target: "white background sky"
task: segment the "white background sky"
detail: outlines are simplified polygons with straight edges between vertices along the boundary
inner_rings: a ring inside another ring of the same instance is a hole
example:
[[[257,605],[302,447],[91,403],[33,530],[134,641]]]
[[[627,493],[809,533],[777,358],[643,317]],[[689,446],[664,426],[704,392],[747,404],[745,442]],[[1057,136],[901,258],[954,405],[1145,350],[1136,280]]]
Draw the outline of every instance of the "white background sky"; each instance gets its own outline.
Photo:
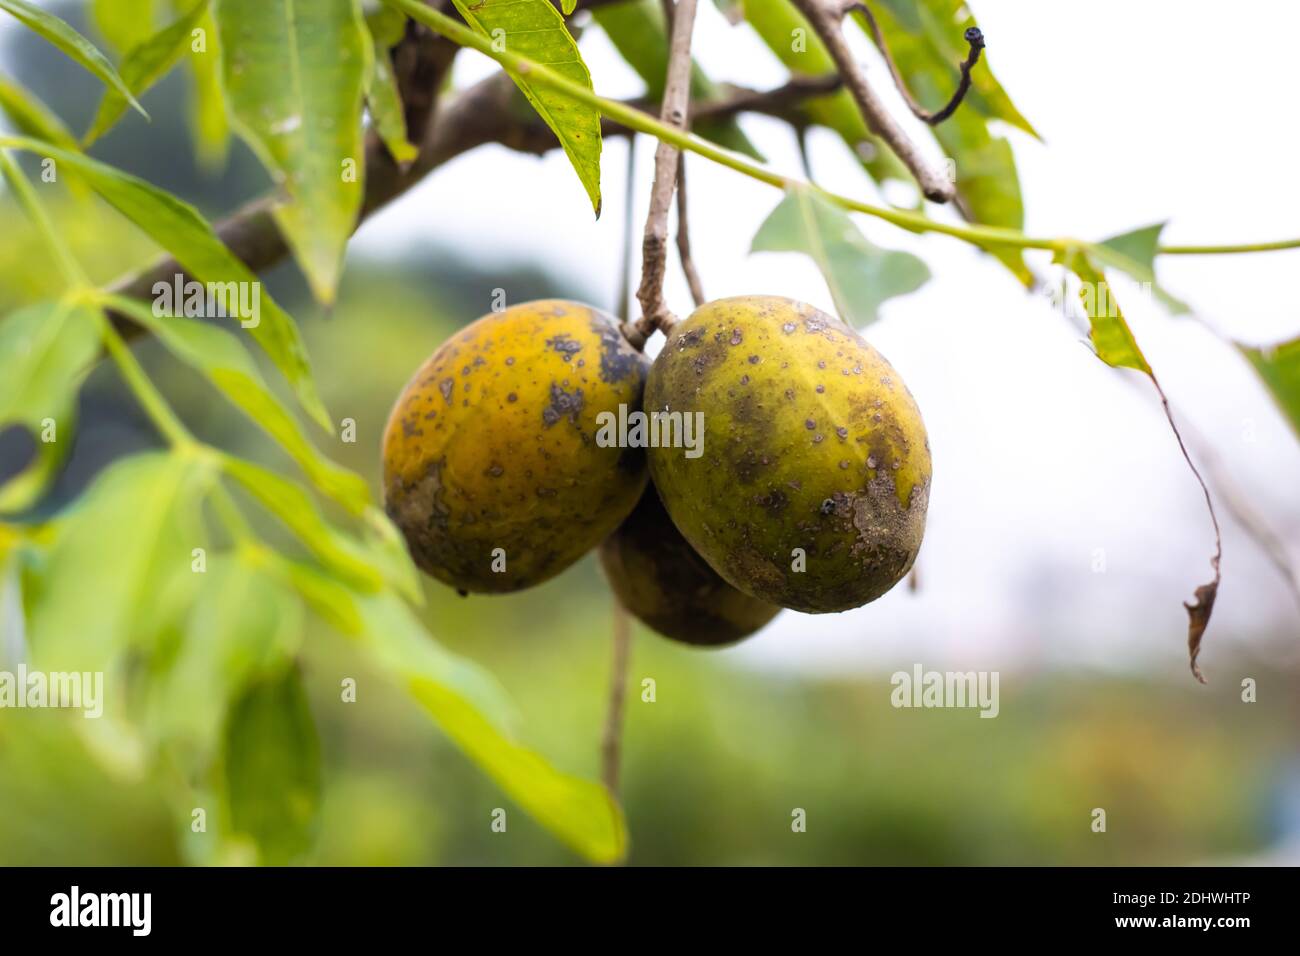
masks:
[[[870,240],[921,254],[936,277],[920,293],[891,301],[867,335],[903,375],[920,404],[930,433],[936,469],[917,594],[901,587],[870,606],[840,615],[784,614],[760,636],[729,653],[750,664],[816,668],[927,666],[1095,666],[1160,670],[1184,680],[1185,601],[1208,576],[1213,537],[1200,493],[1142,379],[1104,367],[1044,297],[1026,294],[995,261],[944,237],[921,238],[859,216]],[[1046,144],[1011,130],[1026,201],[1028,232],[1098,238],[1168,218],[1167,242],[1221,242],[1289,237],[1300,233],[1295,37],[1300,36],[1300,4],[1176,2],[1002,0],[972,4],[988,39],[988,62]],[[595,223],[578,181],[559,151],[541,160],[487,147],[457,160],[362,229],[357,251],[379,256],[423,236],[498,261],[503,255],[536,262],[611,298],[617,283],[626,146],[606,144],[603,177],[606,213]],[[1181,417],[1212,438],[1239,488],[1300,554],[1300,445],[1242,360],[1193,319],[1171,319],[1120,281],[1119,299]],[[770,188],[694,157],[690,165],[693,243],[709,296],[769,292],[831,307],[826,287],[811,262],[794,254],[747,254],[752,234],[781,196]],[[1251,342],[1277,341],[1300,333],[1299,251],[1257,256],[1161,260],[1161,279],[1216,329]],[[1202,661],[1213,676],[1220,650],[1287,634],[1291,644],[1253,648],[1272,659],[1300,645],[1300,614],[1280,579],[1220,507],[1225,530],[1224,581]],[[697,23],[696,56],[713,78],[766,87],[786,78],[774,57],[744,28],[733,28],[705,1]],[[825,186],[872,200],[875,191],[834,136],[822,132],[812,142],[814,171]],[[594,28],[581,43],[599,93],[635,96],[643,87]],[[778,123],[751,117],[743,125],[770,162],[785,173],[800,172],[791,135]],[[641,139],[635,221],[640,229],[648,192],[653,142]],[[466,83],[492,70],[485,58],[465,53],[456,78]],[[894,93],[867,42],[856,44],[881,90]],[[688,312],[687,288],[675,273],[668,288],[670,306]],[[1091,570],[1097,548],[1105,549],[1106,573]]]

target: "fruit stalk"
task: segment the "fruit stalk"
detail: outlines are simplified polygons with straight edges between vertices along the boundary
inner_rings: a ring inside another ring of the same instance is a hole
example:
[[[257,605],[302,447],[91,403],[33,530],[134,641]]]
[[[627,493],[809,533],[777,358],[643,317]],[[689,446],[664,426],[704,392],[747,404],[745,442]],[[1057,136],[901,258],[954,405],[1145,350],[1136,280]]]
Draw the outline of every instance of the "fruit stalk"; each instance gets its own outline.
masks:
[[[643,344],[646,337],[655,329],[667,330],[675,320],[664,299],[663,291],[668,245],[668,216],[677,184],[680,155],[678,145],[662,138],[656,147],[654,180],[643,240],[642,275],[637,297],[643,314],[629,334],[635,344]],[[676,0],[675,6],[665,4],[666,13],[670,13],[671,28],[669,58],[660,118],[662,125],[686,132],[691,63],[690,49],[697,4],[696,0]]]

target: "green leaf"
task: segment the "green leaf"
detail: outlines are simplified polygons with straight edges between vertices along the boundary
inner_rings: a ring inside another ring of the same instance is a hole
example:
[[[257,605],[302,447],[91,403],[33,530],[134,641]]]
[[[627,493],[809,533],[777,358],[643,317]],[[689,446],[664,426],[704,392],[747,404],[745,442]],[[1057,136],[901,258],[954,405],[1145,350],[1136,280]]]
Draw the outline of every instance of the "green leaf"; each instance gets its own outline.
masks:
[[[29,28],[51,43],[98,78],[108,87],[117,89],[125,98],[131,106],[148,119],[148,114],[138,102],[107,58],[89,41],[61,19],[24,0],[0,0],[0,9],[8,12]]]
[[[910,253],[883,249],[869,242],[845,212],[827,200],[814,189],[798,185],[786,191],[786,196],[763,223],[754,237],[750,252],[801,252],[812,258],[824,276],[840,317],[851,326],[861,328],[877,320],[879,306],[887,299],[917,291],[931,276],[924,262]]]
[[[982,224],[1022,230],[1025,210],[1011,143],[990,133],[988,115],[963,103],[950,118],[932,129],[937,141],[955,165],[958,208],[968,219]],[[964,27],[954,19],[961,10],[955,0],[926,0],[931,9],[918,13],[926,29],[919,33],[886,7],[874,7],[877,20],[895,62],[913,96],[926,107],[937,108],[947,102],[956,87],[958,72],[956,64],[965,54],[954,58],[935,45],[935,36],[949,37],[950,32],[958,43]],[[1027,286],[1035,281],[1020,250],[992,244],[986,250],[1000,260]],[[988,66],[983,59],[972,75],[975,83]]]
[[[594,18],[623,58],[630,64],[646,84],[648,98],[656,102],[662,98],[668,63],[669,42],[662,3],[658,0],[632,0],[628,2],[599,6],[592,11]],[[720,145],[761,161],[763,157],[744,133],[734,116],[724,120],[704,121],[692,124],[695,133]],[[720,98],[723,90],[707,76],[697,63],[692,62],[690,95],[693,102],[706,102]]]
[[[321,799],[321,763],[319,738],[298,670],[289,667],[280,675],[253,683],[232,706],[225,731],[224,766],[231,827],[236,834],[252,837],[259,848],[261,863],[282,866],[311,848],[318,829]]]
[[[92,0],[90,7],[91,20],[99,32],[113,49],[119,53],[125,53],[147,38],[153,31],[156,18],[156,0]]]
[[[187,122],[200,165],[209,171],[223,168],[228,156],[230,127],[221,80],[221,60],[219,36],[212,14],[208,12],[197,27],[202,33],[203,41],[202,48],[198,49],[192,43],[187,52],[187,63],[191,76]]]
[[[1057,255],[1055,261],[1063,264],[1077,275],[1080,281],[1080,298],[1090,323],[1090,337],[1099,358],[1111,366],[1132,368],[1151,376],[1152,372],[1133,335],[1103,274],[1092,262],[1084,250],[1074,248]]]
[[[374,126],[394,160],[400,164],[409,164],[419,155],[418,147],[409,141],[402,102],[393,70],[390,48],[401,35],[405,18],[391,8],[384,7],[366,19],[367,27],[371,32],[373,47],[373,70],[367,81],[367,101]]]
[[[100,338],[99,318],[93,309],[63,301],[31,305],[0,320],[0,426],[21,425],[36,439],[36,459],[30,467],[0,488],[0,514],[24,510],[36,501],[71,446],[77,392],[81,382],[98,354]],[[53,441],[42,441],[45,420],[53,422]]]
[[[1284,415],[1300,438],[1300,337],[1280,344],[1261,348],[1242,345],[1237,346],[1264,382]]]
[[[188,606],[199,576],[193,571],[194,550],[207,544],[201,518],[201,503],[216,474],[211,460],[191,453],[148,453],[120,460],[101,474],[75,507],[59,518],[45,579],[31,614],[31,635],[34,657],[41,667],[51,670],[109,671],[111,663],[128,647],[145,647]]]
[[[793,75],[807,77],[825,76],[836,72],[835,64],[828,51],[800,13],[788,0],[743,0],[744,17],[769,49]],[[842,89],[830,95],[808,100],[802,108],[810,121],[836,132],[875,181],[881,184],[889,178],[912,182],[907,171],[884,143],[871,134],[850,94]],[[796,50],[794,43],[794,30],[801,30],[802,46]]]
[[[262,428],[290,455],[319,490],[355,514],[362,514],[372,502],[365,479],[327,459],[305,436],[297,421],[267,387],[251,357],[234,335],[215,325],[178,316],[156,315],[149,305],[120,296],[104,296],[107,307],[121,312],[151,331],[168,350],[203,374],[237,407]]]
[[[394,552],[387,539],[376,534],[370,541],[361,541],[331,526],[325,519],[311,497],[297,484],[259,465],[228,456],[224,461],[224,471],[289,528],[320,562],[351,585],[367,591],[376,591],[388,583],[414,602],[422,601],[418,576],[405,550]]]
[[[122,66],[122,79],[137,97],[146,91],[175,65],[190,44],[191,32],[205,15],[210,0],[199,0],[190,11],[135,47],[127,54]],[[118,93],[111,89],[106,91],[90,127],[82,140],[87,147],[115,125],[127,108],[127,101]]]
[[[1167,223],[1161,222],[1106,239],[1093,249],[1094,256],[1105,264],[1119,269],[1147,287],[1174,314],[1190,312],[1190,307],[1163,289],[1156,280],[1155,263],[1160,236]]]
[[[205,219],[189,204],[147,182],[85,156],[32,139],[0,136],[0,146],[29,150],[64,163],[84,177],[96,192],[176,258],[186,271],[202,282],[225,283],[236,282],[261,290],[257,277],[225,246]],[[262,289],[260,296],[260,320],[249,332],[289,381],[305,410],[327,431],[334,429],[317,393],[297,324]]]
[[[457,10],[476,32],[507,45],[510,51],[544,65],[573,82],[592,89],[589,71],[561,15],[548,0],[482,0],[476,3],[454,0]],[[511,71],[507,71],[540,116],[554,132],[588,194],[597,216],[601,212],[600,159],[602,145],[600,114],[592,107],[575,101],[553,88],[535,83]]]
[[[933,59],[949,66],[953,91],[961,76],[957,65],[966,59],[969,48],[963,38],[966,30],[977,25],[966,0],[882,0],[883,4],[901,25],[914,34],[921,34],[928,41]],[[1033,137],[1041,139],[1037,131],[1015,106],[993,73],[987,48],[971,76],[972,86],[961,108],[971,107],[990,119],[999,119],[1019,128]],[[925,103],[931,108],[936,109],[946,103],[945,99],[939,102]],[[858,22],[865,28],[865,21],[858,16]]]
[[[25,135],[48,142],[65,149],[75,151],[80,148],[77,140],[61,119],[30,91],[0,74],[0,107],[19,132]]]
[[[627,833],[620,806],[603,785],[559,772],[537,754],[516,742],[509,728],[514,711],[495,678],[471,662],[448,652],[432,639],[406,605],[390,592],[361,596],[305,565],[284,563],[282,570],[306,600],[345,633],[361,642],[381,668],[413,696],[420,706],[467,755],[481,767],[518,805],[570,847],[591,861],[612,864],[627,855]]]
[[[364,196],[364,148],[360,118],[366,77],[370,69],[371,48],[356,0],[221,0],[216,12],[223,58],[223,82],[235,127],[285,193],[288,200],[275,206],[272,213],[319,302],[334,302],[346,244],[357,223]]]
[[[148,687],[147,719],[143,722],[155,739],[181,746],[197,771],[205,768],[216,753],[229,704],[256,676],[269,676],[282,668],[300,644],[303,618],[300,600],[252,558],[248,550],[214,553],[174,651],[155,661]]]

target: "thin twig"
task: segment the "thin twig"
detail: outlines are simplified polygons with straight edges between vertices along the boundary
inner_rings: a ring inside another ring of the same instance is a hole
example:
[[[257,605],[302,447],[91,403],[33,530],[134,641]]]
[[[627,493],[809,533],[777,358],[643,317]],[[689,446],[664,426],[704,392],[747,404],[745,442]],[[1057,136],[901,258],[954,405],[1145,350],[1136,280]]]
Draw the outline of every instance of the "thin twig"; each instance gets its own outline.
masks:
[[[793,0],[827,49],[870,130],[888,145],[912,174],[925,197],[935,202],[946,203],[956,196],[955,187],[945,173],[928,162],[915,144],[889,112],[869,83],[861,66],[855,59],[842,30],[843,20],[849,8],[840,0]]]
[[[631,647],[631,628],[628,614],[621,602],[615,596],[613,614],[613,634],[609,699],[602,741],[602,779],[611,794],[617,797],[620,791],[621,747]]]
[[[931,126],[941,123],[952,115],[965,97],[971,86],[971,73],[985,46],[985,40],[981,30],[977,27],[968,28],[963,35],[969,47],[967,58],[957,66],[961,75],[957,89],[946,105],[936,112],[927,111],[915,100],[891,54],[882,31],[866,3],[859,2],[850,7],[850,12],[858,12],[863,15],[877,47],[889,70],[897,88],[911,111],[917,118]]]
[[[633,240],[633,211],[635,192],[636,150],[636,134],[632,133],[628,137],[625,175],[626,174],[624,202],[625,217],[620,258],[620,278],[617,302],[617,315],[626,324],[630,318],[630,310]]]
[[[650,205],[643,240],[642,273],[637,295],[643,314],[630,331],[630,338],[644,340],[655,329],[667,331],[675,320],[664,299],[663,286],[666,269],[669,212],[676,183],[679,151],[673,143],[660,139],[655,156],[655,172]],[[691,62],[690,45],[698,0],[678,0],[671,19],[669,60],[660,117],[662,125],[683,131],[687,129]]]
[[[1210,491],[1204,479],[1192,459],[1173,416],[1167,397],[1154,373],[1147,372],[1159,396],[1164,413],[1177,440],[1182,455],[1202,489],[1214,528],[1216,551],[1210,562],[1214,575],[1213,580],[1196,588],[1194,594],[1194,603],[1183,602],[1189,616],[1188,648],[1190,669],[1196,680],[1203,684],[1207,682],[1202,673],[1197,662],[1204,633],[1208,624],[1221,580],[1222,537],[1220,527]]]
[[[1300,608],[1300,568],[1293,559],[1287,545],[1250,503],[1250,496],[1239,487],[1212,442],[1189,421],[1184,420],[1180,429],[1186,442],[1202,463],[1208,480],[1218,500],[1224,504],[1229,514],[1279,572],[1296,604]],[[1136,378],[1122,375],[1118,376],[1145,396],[1151,395]]]
[[[698,308],[704,304],[706,299],[701,280],[691,252],[687,206],[685,154],[679,154],[677,178],[677,246],[680,262],[690,290],[695,307]]]

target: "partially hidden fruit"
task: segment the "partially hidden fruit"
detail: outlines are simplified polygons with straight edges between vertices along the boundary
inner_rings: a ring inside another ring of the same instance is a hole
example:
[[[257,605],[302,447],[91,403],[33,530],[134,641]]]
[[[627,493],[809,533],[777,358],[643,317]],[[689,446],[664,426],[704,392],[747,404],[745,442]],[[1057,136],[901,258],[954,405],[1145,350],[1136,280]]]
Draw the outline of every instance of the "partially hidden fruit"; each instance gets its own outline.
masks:
[[[536,584],[561,572],[608,535],[633,508],[647,484],[643,450],[600,446],[596,440],[599,413],[640,409],[648,362],[624,338],[615,319],[587,306],[557,299],[525,303],[482,317],[449,339],[421,366],[394,405],[382,441],[385,508],[403,532],[416,563],[430,575],[465,592],[509,592]]]
[[[703,413],[704,443],[701,457],[686,457],[679,448],[651,447],[648,453],[652,480],[679,531],[722,577],[746,594],[809,613],[835,612],[859,606],[884,594],[908,572],[922,542],[931,477],[930,451],[919,409],[898,374],[879,353],[839,320],[808,305],[777,297],[747,296],[709,302],[675,326],[649,374],[645,399],[646,412]]]
[[[755,633],[780,612],[781,608],[745,594],[728,584],[696,553],[676,529],[654,490],[648,487],[634,511],[600,547],[600,558],[612,589],[627,610],[660,635],[689,644],[714,646],[732,643]]]

